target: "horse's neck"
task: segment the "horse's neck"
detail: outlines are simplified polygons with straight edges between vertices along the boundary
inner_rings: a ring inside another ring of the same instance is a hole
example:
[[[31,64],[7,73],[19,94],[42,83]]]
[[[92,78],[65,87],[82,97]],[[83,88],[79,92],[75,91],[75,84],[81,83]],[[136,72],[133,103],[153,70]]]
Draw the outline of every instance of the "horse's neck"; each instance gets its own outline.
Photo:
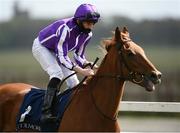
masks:
[[[95,79],[94,83],[95,83],[94,87],[90,88],[91,89],[92,89],[94,100],[97,103],[95,103],[100,110],[109,117],[111,117],[113,118],[116,114],[117,113],[119,104],[122,97],[123,92],[124,88],[124,81],[120,80],[115,79],[117,78],[107,77],[109,76],[101,77],[103,75],[115,75],[120,74],[116,71],[120,69],[121,68],[116,68],[121,66],[119,65],[118,67],[117,62],[119,62],[115,59],[109,59],[111,58],[107,56],[107,57],[103,62],[100,67],[97,73],[97,77]],[[100,76],[98,79],[98,75]]]

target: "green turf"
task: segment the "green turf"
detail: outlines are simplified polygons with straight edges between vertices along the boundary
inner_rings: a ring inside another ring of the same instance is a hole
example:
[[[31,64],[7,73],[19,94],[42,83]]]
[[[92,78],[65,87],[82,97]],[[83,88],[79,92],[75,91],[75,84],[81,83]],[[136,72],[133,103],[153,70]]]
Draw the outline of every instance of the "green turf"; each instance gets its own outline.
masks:
[[[25,71],[36,72],[40,70],[40,66],[33,56],[32,55],[31,51],[10,51],[12,52],[1,51],[0,56],[0,72],[5,71],[11,71],[11,70],[20,72],[20,73]],[[179,70],[180,66],[180,60],[179,62],[180,52],[180,48],[166,48],[161,47],[157,48],[144,48],[147,56],[158,69],[161,69],[165,71],[170,71]],[[88,59],[92,61],[95,60],[96,57],[100,57],[98,64],[100,64],[101,60],[102,60],[104,55],[98,47],[99,46],[91,46],[93,47],[88,47],[88,49],[86,55]]]

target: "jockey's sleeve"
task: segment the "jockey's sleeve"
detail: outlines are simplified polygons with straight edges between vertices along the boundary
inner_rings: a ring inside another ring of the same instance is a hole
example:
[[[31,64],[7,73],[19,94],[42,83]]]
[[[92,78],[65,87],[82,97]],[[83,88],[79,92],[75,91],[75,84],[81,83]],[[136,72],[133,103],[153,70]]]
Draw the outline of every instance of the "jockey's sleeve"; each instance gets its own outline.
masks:
[[[89,34],[89,35],[79,49],[77,49],[74,53],[74,58],[77,64],[78,64],[81,68],[86,61],[87,61],[85,55],[84,56],[85,50],[85,49],[90,40],[92,36],[92,33]]]
[[[75,65],[70,59],[68,56],[68,47],[67,40],[69,37],[69,28],[65,25],[60,29],[58,29],[60,30],[56,33],[58,37],[59,35],[59,41],[57,45],[56,52],[56,57],[59,64],[61,64],[67,68],[71,70],[73,70],[73,69]]]

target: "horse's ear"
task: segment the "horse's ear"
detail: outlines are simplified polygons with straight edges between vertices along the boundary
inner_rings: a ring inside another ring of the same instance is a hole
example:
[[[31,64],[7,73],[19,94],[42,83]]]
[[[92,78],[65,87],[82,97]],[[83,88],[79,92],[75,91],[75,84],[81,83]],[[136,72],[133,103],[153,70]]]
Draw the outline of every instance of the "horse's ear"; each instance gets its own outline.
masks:
[[[130,36],[127,28],[125,27],[123,27],[123,29],[120,36],[121,36],[121,40],[124,41],[128,40],[129,38],[130,40]]]
[[[123,33],[129,33],[127,27],[123,27]]]
[[[116,27],[115,34],[115,40],[118,41],[120,40],[120,31],[119,27]]]

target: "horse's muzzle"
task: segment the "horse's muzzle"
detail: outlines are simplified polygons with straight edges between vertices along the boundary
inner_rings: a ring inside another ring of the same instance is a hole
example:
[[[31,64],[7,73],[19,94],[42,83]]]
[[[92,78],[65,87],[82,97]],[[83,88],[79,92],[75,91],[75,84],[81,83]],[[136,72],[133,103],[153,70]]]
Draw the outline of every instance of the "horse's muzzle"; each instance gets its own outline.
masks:
[[[144,80],[143,85],[146,89],[147,91],[151,91],[155,90],[155,86],[156,84],[160,84],[161,82],[161,74],[162,76],[161,72],[157,71],[152,71],[151,73],[145,76],[144,75]]]
[[[155,84],[160,84],[161,83],[161,79],[162,73],[158,71],[153,71],[150,75],[150,77],[149,77],[151,81]]]

